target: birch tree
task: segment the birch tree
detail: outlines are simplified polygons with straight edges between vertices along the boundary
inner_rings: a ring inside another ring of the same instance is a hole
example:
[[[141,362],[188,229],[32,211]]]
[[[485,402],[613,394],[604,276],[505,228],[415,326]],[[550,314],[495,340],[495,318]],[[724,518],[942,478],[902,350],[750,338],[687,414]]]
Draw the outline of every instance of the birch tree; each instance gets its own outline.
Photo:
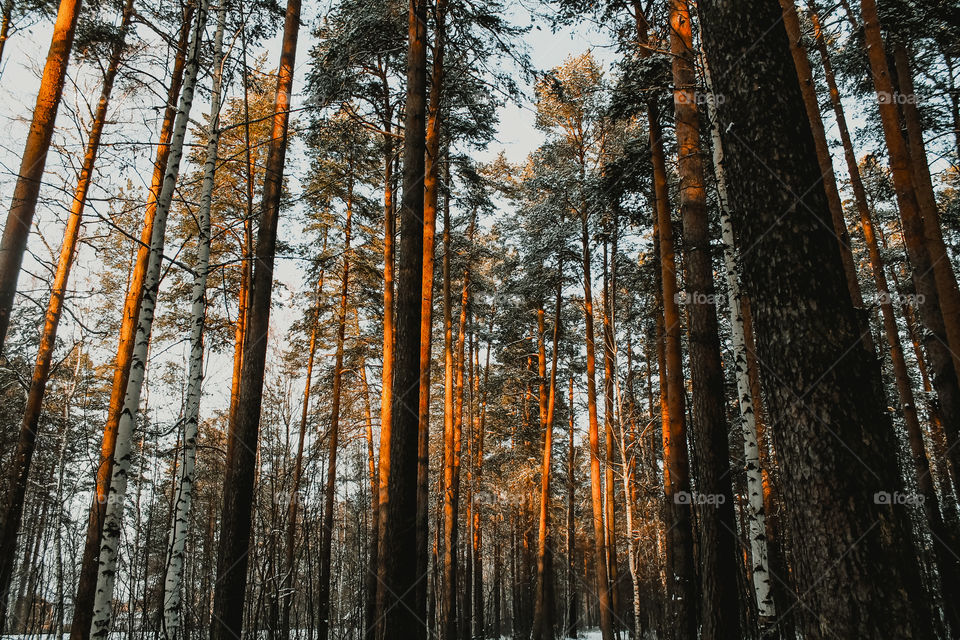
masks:
[[[190,350],[181,465],[176,485],[173,521],[170,533],[163,592],[163,610],[162,629],[166,640],[178,640],[180,627],[181,601],[185,547],[192,504],[200,405],[203,379],[204,327],[206,315],[206,293],[210,262],[211,222],[211,207],[218,156],[221,92],[224,58],[222,50],[227,6],[221,1],[214,40],[213,79],[211,91],[210,117],[198,220],[198,249],[192,291]]]
[[[157,296],[161,277],[166,226],[178,177],[200,63],[200,52],[209,4],[209,0],[202,0],[197,13],[196,22],[189,46],[182,93],[173,129],[172,142],[162,189],[157,201],[157,209],[150,249],[150,260],[146,276],[143,299],[138,320],[136,341],[130,375],[118,428],[112,476],[103,527],[94,610],[90,633],[94,638],[108,638],[113,612],[113,595],[117,571],[117,562],[130,464],[132,457],[133,431],[139,407],[147,361]]]

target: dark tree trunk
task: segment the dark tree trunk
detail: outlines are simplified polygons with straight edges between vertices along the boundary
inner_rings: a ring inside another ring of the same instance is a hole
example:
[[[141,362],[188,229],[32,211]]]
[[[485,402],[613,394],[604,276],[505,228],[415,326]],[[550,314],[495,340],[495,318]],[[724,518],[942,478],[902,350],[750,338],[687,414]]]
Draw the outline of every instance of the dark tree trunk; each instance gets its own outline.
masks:
[[[680,187],[680,209],[683,225],[683,244],[692,392],[692,426],[695,451],[697,497],[706,498],[697,507],[700,578],[700,614],[701,636],[704,640],[732,640],[741,637],[738,590],[729,586],[737,583],[737,539],[729,456],[728,426],[725,413],[724,386],[707,213],[700,131],[700,120],[696,98],[696,78],[693,63],[693,42],[689,8],[686,0],[672,0],[670,5],[671,51],[673,55],[674,109],[678,144]]]
[[[809,610],[801,614],[804,637],[933,637],[905,511],[901,505],[881,504],[883,493],[902,489],[896,459],[897,443],[888,416],[884,415],[879,365],[864,347],[856,313],[850,301],[823,189],[810,188],[822,179],[810,130],[794,126],[806,117],[779,5],[771,0],[743,0],[735,4],[711,0],[700,3],[705,46],[714,75],[726,145],[735,227],[742,252],[742,273],[753,308],[760,364],[784,486],[784,505],[792,527],[796,580]]]
[[[388,468],[383,470],[384,460],[381,456],[381,538],[380,562],[381,578],[378,585],[377,608],[382,640],[401,640],[426,637],[425,612],[417,610],[416,583],[425,577],[416,574],[423,564],[417,560],[417,536],[419,399],[420,389],[421,299],[422,293],[426,83],[426,38],[427,4],[424,0],[411,0],[408,25],[407,89],[403,162],[403,191],[400,215],[401,231],[397,294],[394,376]]]
[[[231,417],[223,489],[221,524],[210,640],[228,640],[241,637],[246,585],[258,441],[273,279],[273,272],[286,151],[296,49],[300,22],[300,0],[288,0],[279,66],[271,137],[266,160],[259,228],[255,255],[256,263],[247,333],[250,341],[244,349],[241,381],[235,415]]]

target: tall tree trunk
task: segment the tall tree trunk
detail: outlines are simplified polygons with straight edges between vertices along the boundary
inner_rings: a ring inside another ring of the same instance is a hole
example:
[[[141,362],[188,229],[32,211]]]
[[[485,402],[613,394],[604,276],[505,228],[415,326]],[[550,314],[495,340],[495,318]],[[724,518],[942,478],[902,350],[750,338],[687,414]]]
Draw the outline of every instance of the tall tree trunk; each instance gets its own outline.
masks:
[[[482,640],[486,637],[483,576],[482,533],[481,516],[479,507],[475,505],[473,519],[474,589],[474,603],[473,607],[474,617],[474,632],[473,637]],[[474,464],[475,480],[478,486],[482,486],[482,480],[484,453],[488,387],[490,366],[490,338],[488,337],[486,348],[485,362],[482,383],[478,371],[477,382],[478,386],[482,385],[479,395],[480,401],[478,422],[476,430],[476,437],[477,445]],[[488,336],[492,334],[494,319],[492,312],[488,329]],[[479,346],[477,346],[477,366],[479,371]]]
[[[567,637],[578,638],[578,628],[579,608],[577,600],[576,561],[575,557],[576,543],[575,516],[575,491],[576,485],[574,480],[575,464],[574,421],[575,417],[573,376],[569,379],[568,402],[568,442],[567,465],[566,545],[567,564],[566,579],[567,592],[566,603],[566,624],[565,633]]]
[[[91,184],[101,138],[106,121],[111,93],[121,62],[126,34],[133,16],[133,0],[126,0],[121,18],[119,38],[112,48],[95,114],[92,122],[80,172],[65,230],[40,339],[40,343],[19,433],[14,462],[9,471],[8,491],[2,517],[0,535],[0,631],[4,626],[7,600],[27,485],[47,383],[50,373],[59,323],[62,313],[69,278],[76,252],[87,195]],[[13,2],[8,1],[4,8],[6,19]],[[0,36],[0,47],[5,36],[3,32]]]
[[[445,399],[445,411],[448,407],[453,409],[445,421],[444,442],[444,481],[443,524],[444,530],[443,563],[443,583],[444,593],[441,623],[441,635],[446,640],[456,640],[458,636],[458,619],[456,603],[458,579],[458,558],[460,478],[464,393],[465,343],[470,292],[470,267],[469,259],[464,269],[457,339],[453,350],[447,349],[447,335],[451,333],[453,327],[445,326],[445,358],[448,364],[453,364],[452,401]],[[444,251],[445,324],[450,315],[450,301],[449,263],[450,239],[449,214],[445,210]],[[476,217],[474,212],[468,232],[468,246],[472,246]],[[450,387],[451,374],[447,372],[445,379],[445,387]]]
[[[708,498],[698,509],[701,635],[705,640],[735,639],[741,637],[738,590],[728,586],[736,583],[738,546],[729,460],[724,387],[707,214],[694,66],[693,40],[689,8],[686,0],[670,0],[671,48],[673,59],[674,102],[680,183],[680,211],[683,223],[685,276],[692,391],[692,408],[698,495]],[[677,386],[678,393],[684,393],[682,386]]]
[[[211,640],[228,640],[241,636],[247,573],[257,448],[272,290],[276,240],[282,190],[295,57],[300,20],[300,0],[288,0],[287,4],[272,122],[272,129],[264,172],[263,194],[256,251],[256,268],[253,274],[253,290],[246,333],[250,342],[244,349],[241,382],[235,414],[230,420],[217,565],[217,581],[213,599]]]
[[[96,474],[95,495],[89,510],[86,534],[75,598],[70,640],[86,640],[89,636],[97,574],[102,529],[110,486],[118,428],[131,367],[145,280],[150,258],[150,249],[157,208],[157,202],[161,191],[171,147],[170,143],[182,84],[195,3],[188,3],[185,10],[172,70],[172,75],[155,157],[151,185],[148,195],[140,241],[124,304],[110,399]]]
[[[725,275],[728,291],[735,374],[741,423],[747,491],[747,510],[749,522],[750,557],[750,571],[757,607],[761,637],[771,637],[776,615],[776,608],[772,592],[764,507],[763,476],[761,468],[756,419],[749,378],[738,267],[730,212],[731,206],[727,185],[720,125],[717,118],[709,71],[706,74],[709,92],[708,107],[710,111],[713,162],[719,196]]]
[[[663,310],[663,340],[657,343],[664,353],[660,360],[662,441],[663,445],[664,507],[667,533],[666,556],[667,578],[667,623],[677,638],[693,639],[697,630],[696,591],[690,504],[680,496],[689,495],[690,483],[685,418],[685,393],[683,380],[677,281],[666,167],[659,107],[653,99],[647,104],[649,136],[654,177],[655,216],[654,225],[658,239],[660,293]],[[634,0],[638,44],[647,47],[649,26],[639,1]],[[644,49],[641,55],[648,56],[648,50]]]
[[[824,191],[810,187],[822,179],[811,134],[794,126],[805,114],[779,6],[766,0],[744,0],[736,5],[712,0],[700,4],[705,46],[717,92],[725,98],[718,110],[723,129],[731,200],[737,202],[733,218],[740,245],[751,249],[741,254],[742,275],[754,309],[758,340],[758,359],[770,374],[763,377],[785,491],[784,505],[790,518],[797,584],[812,613],[801,617],[804,637],[933,637],[906,514],[900,507],[881,503],[876,494],[895,491],[900,487],[895,433],[883,409],[879,365],[869,352],[857,346],[861,338],[857,314],[850,301],[831,226],[829,208]],[[882,567],[874,560],[884,556]]]
[[[253,254],[254,174],[255,165],[250,126],[248,73],[246,38],[246,28],[240,30],[242,50],[242,68],[245,157],[246,214],[243,220],[243,232],[240,251],[241,257],[241,272],[238,296],[238,309],[234,332],[234,353],[229,416],[232,421],[236,412],[242,375],[243,355],[246,338],[249,310],[252,297]]]
[[[146,371],[155,310],[162,273],[166,226],[177,184],[200,62],[200,53],[210,0],[203,0],[199,7],[185,65],[183,87],[172,132],[170,150],[161,191],[157,199],[157,206],[150,244],[150,257],[144,281],[144,291],[137,324],[136,338],[122,411],[118,422],[109,493],[104,515],[93,614],[91,621],[90,636],[103,640],[109,636],[113,612],[113,593],[116,580],[118,558],[130,464],[132,457],[133,431],[139,409],[141,394]]]
[[[602,278],[604,397],[604,444],[605,454],[604,469],[606,548],[611,596],[611,607],[615,625],[614,633],[619,636],[620,607],[619,602],[619,583],[616,545],[615,506],[616,489],[614,468],[616,457],[614,438],[614,422],[623,419],[615,413],[614,400],[614,320],[615,294],[611,292],[611,279],[615,279],[616,252],[618,223],[615,218],[611,225],[610,233],[614,236],[612,266],[608,253],[608,244],[605,238],[602,243]]]
[[[349,284],[351,229],[353,206],[354,174],[353,159],[349,171],[344,234],[344,246],[340,301],[337,323],[336,347],[331,400],[331,417],[327,436],[328,442],[327,474],[324,498],[323,523],[321,534],[319,585],[317,598],[319,614],[318,640],[327,640],[330,626],[331,556],[333,530],[333,515],[336,483],[338,447],[345,333]]]
[[[664,315],[665,378],[662,378],[666,400],[661,406],[662,435],[664,459],[665,512],[667,516],[668,602],[668,623],[676,630],[677,638],[693,639],[698,625],[696,610],[696,592],[691,515],[689,464],[685,418],[685,388],[683,379],[678,286],[677,281],[672,225],[668,199],[665,162],[659,116],[651,104],[650,132],[654,163],[660,255],[660,269]]]
[[[582,258],[587,365],[587,393],[589,424],[591,494],[593,516],[594,550],[594,567],[600,619],[600,627],[603,640],[612,640],[611,602],[605,546],[605,536],[603,492],[600,462],[599,425],[597,415],[597,407],[595,337],[593,311],[590,239],[586,206],[581,209]],[[584,174],[581,167],[581,179]]]
[[[546,581],[553,582],[552,563],[552,550],[550,546],[550,534],[549,511],[554,417],[556,401],[556,390],[559,347],[560,322],[562,302],[562,260],[558,269],[558,282],[553,323],[553,340],[548,394],[544,397],[545,411],[541,410],[541,429],[544,434],[543,447],[538,534],[536,594],[535,598],[534,639],[552,640],[555,636],[554,629],[553,600],[551,596],[553,589]],[[539,356],[541,381],[546,377],[544,309],[540,308],[538,314]]]
[[[60,0],[58,11],[42,77],[23,153],[11,204],[0,244],[0,352],[3,351],[24,253],[26,249],[42,181],[46,159],[55,127],[56,118],[64,86],[82,0]]]
[[[425,0],[411,0],[408,24],[407,95],[405,119],[400,261],[397,288],[397,327],[394,369],[394,388],[398,391],[392,395],[392,416],[388,443],[381,444],[381,524],[380,579],[378,584],[377,611],[381,621],[381,640],[398,640],[425,637],[425,613],[418,610],[416,583],[425,577],[416,575],[422,564],[410,550],[417,548],[418,455],[421,319],[423,260],[423,234],[426,92],[426,38],[427,4]],[[390,456],[385,466],[384,445]]]
[[[394,265],[395,211],[393,185],[394,140],[392,132],[392,110],[388,110],[388,114],[384,119],[383,147],[384,151],[383,181],[384,187],[384,203],[383,278],[384,282],[383,301],[383,327],[380,424],[380,436],[379,457],[377,464],[376,496],[372,499],[374,523],[372,530],[370,567],[367,578],[365,640],[376,640],[378,623],[375,612],[376,608],[380,530],[380,505],[386,489],[383,468],[389,469],[389,449],[392,402],[394,331],[394,287],[393,283]],[[385,83],[383,89],[386,98],[389,102],[389,87]]]
[[[432,69],[425,139],[424,211],[423,216],[423,264],[421,306],[421,336],[419,362],[420,371],[418,453],[418,564],[417,574],[424,577],[427,573],[429,526],[428,520],[429,502],[429,451],[432,339],[432,316],[435,261],[435,242],[440,166],[441,103],[444,78],[445,24],[446,0],[439,0],[435,9],[435,19]],[[417,584],[418,610],[426,610],[427,582],[425,578]]]
[[[184,427],[182,460],[176,488],[175,513],[169,537],[163,593],[163,605],[162,630],[165,640],[178,640],[181,623],[181,598],[185,549],[192,503],[203,372],[203,337],[206,312],[206,290],[210,264],[211,220],[211,207],[218,153],[222,71],[224,60],[222,48],[226,16],[225,5],[220,5],[215,35],[209,129],[198,219],[198,253],[192,290],[190,356]]]

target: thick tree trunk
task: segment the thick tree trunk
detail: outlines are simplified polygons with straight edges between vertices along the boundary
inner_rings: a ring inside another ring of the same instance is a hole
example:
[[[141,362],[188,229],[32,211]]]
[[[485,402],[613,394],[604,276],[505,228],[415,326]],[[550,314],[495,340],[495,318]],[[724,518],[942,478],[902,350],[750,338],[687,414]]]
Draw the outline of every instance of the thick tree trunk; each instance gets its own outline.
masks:
[[[697,496],[706,498],[706,502],[697,502],[701,608],[700,613],[701,636],[706,640],[736,639],[741,636],[738,591],[729,587],[737,581],[737,537],[730,469],[722,367],[707,213],[693,57],[693,41],[689,8],[686,0],[670,0],[671,50],[673,57],[674,102],[680,183],[680,211],[683,223],[685,279],[692,389],[693,442],[696,448]],[[678,393],[684,393],[682,386],[677,386]]]
[[[50,146],[66,76],[82,0],[60,0],[52,37],[23,153],[11,204],[0,243],[0,354],[3,350],[24,253],[26,249],[42,181],[47,153]]]
[[[165,640],[178,640],[181,623],[181,598],[185,549],[192,503],[203,374],[203,337],[206,312],[206,290],[210,264],[211,220],[211,207],[218,153],[222,71],[223,59],[222,48],[226,14],[226,8],[222,4],[218,11],[218,20],[214,43],[213,74],[208,139],[198,215],[198,253],[192,292],[190,355],[184,427],[182,460],[177,481],[173,520],[169,538],[163,594],[162,632]]]
[[[758,339],[758,359],[770,374],[763,377],[784,486],[784,504],[790,519],[797,584],[810,610],[801,617],[804,637],[931,637],[932,632],[905,511],[898,505],[883,504],[883,493],[900,490],[894,430],[883,410],[879,365],[861,345],[859,321],[849,298],[824,192],[810,187],[822,179],[811,134],[794,126],[806,116],[779,6],[768,0],[744,0],[736,5],[712,0],[700,4],[706,49],[718,95],[725,96],[718,115],[724,133],[731,200],[736,202],[733,219],[740,246],[750,248],[741,254],[743,281],[753,303]]]
[[[416,549],[417,537],[419,394],[423,252],[423,232],[426,93],[426,39],[427,3],[423,0],[411,0],[408,22],[407,95],[405,118],[400,263],[397,291],[397,328],[394,370],[394,389],[389,440],[381,445],[381,546],[380,559],[381,577],[378,585],[377,614],[381,618],[382,640],[400,640],[425,637],[425,613],[418,610],[416,583],[425,577],[416,575],[421,563],[410,549]],[[384,470],[384,444],[388,444],[389,460]]]
[[[155,310],[162,273],[166,226],[177,184],[200,62],[200,53],[210,0],[203,0],[198,9],[196,22],[189,46],[184,72],[183,88],[172,132],[169,156],[157,206],[150,244],[150,257],[144,281],[144,291],[137,324],[136,338],[123,406],[118,423],[109,493],[104,515],[94,604],[90,635],[102,640],[109,636],[113,613],[113,598],[130,463],[132,458],[133,432],[137,417],[146,369]]]
[[[241,636],[247,573],[257,448],[272,290],[274,261],[286,149],[295,57],[300,20],[300,0],[288,0],[279,65],[271,134],[267,155],[256,254],[256,268],[253,274],[253,289],[246,334],[250,340],[244,349],[243,372],[235,414],[230,420],[217,565],[217,580],[213,598],[211,640],[228,640]]]
[[[8,592],[12,574],[17,538],[21,526],[23,506],[47,383],[49,378],[59,323],[62,314],[69,277],[75,256],[88,192],[91,184],[101,138],[106,121],[111,94],[121,61],[126,33],[133,16],[133,0],[126,0],[121,18],[120,38],[112,50],[105,74],[96,112],[92,122],[80,172],[65,230],[40,339],[40,343],[19,433],[14,464],[9,470],[8,491],[2,517],[0,535],[0,631],[4,625]],[[6,19],[13,2],[7,2],[4,10]]]
[[[741,423],[740,428],[743,444],[746,478],[750,549],[750,571],[757,607],[761,637],[770,637],[776,614],[768,553],[763,490],[763,475],[761,471],[756,419],[749,378],[738,267],[731,218],[731,204],[727,185],[720,125],[716,115],[715,100],[708,71],[706,75],[710,94],[708,103],[713,149],[713,162],[719,198],[725,275],[728,291],[735,375]]]
[[[339,431],[341,402],[345,334],[349,282],[354,182],[352,160],[348,179],[342,274],[339,309],[337,319],[336,347],[331,398],[331,416],[327,435],[328,441],[327,473],[324,497],[323,520],[321,536],[319,583],[317,600],[319,617],[318,640],[327,640],[330,631],[331,587],[331,555],[333,530],[333,515],[336,484]]]

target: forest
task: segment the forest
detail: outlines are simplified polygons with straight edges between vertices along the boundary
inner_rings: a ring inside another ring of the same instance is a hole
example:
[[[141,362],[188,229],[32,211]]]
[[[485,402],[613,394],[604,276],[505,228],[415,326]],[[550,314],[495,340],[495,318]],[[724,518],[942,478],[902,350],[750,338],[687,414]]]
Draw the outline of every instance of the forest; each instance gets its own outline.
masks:
[[[316,0],[0,0],[0,206],[7,208],[0,247],[0,638],[6,640],[959,640],[960,626],[960,7],[956,0]]]

